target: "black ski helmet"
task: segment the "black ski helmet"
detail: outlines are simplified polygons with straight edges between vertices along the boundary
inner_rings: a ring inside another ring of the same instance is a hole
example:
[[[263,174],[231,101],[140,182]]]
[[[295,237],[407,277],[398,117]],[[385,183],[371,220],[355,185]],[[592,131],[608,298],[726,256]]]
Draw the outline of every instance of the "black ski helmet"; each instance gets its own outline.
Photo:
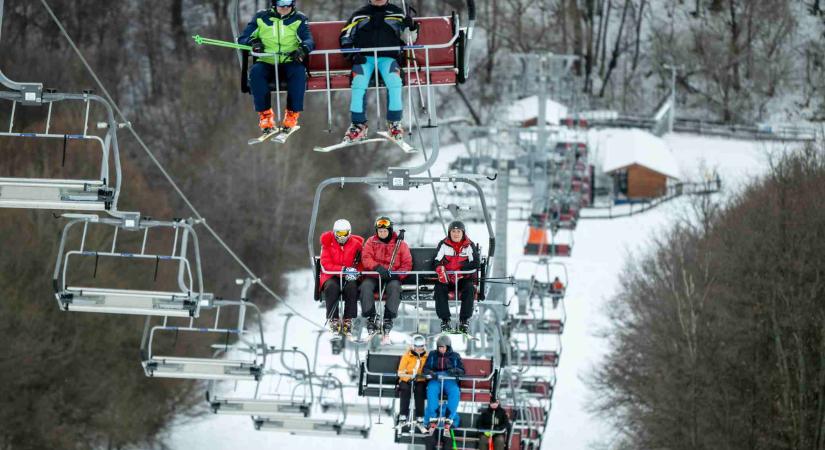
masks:
[[[466,230],[465,226],[463,222],[458,220],[455,220],[449,224],[448,231],[448,232],[454,229],[459,229],[464,233],[466,234]]]
[[[387,228],[389,232],[392,236],[394,223],[392,221],[388,216],[379,216],[375,221],[374,226],[375,224],[376,235],[379,228]]]

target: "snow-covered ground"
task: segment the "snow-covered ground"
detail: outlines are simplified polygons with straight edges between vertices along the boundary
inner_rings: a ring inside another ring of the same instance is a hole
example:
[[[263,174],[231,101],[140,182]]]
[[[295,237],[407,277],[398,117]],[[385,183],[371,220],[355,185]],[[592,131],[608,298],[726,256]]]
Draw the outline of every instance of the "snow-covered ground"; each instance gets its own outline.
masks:
[[[562,338],[564,349],[557,372],[558,382],[543,448],[578,450],[588,449],[593,444],[609,444],[612,436],[602,420],[589,414],[587,408],[593,397],[584,381],[607,349],[607,343],[593,335],[597,329],[606,325],[603,311],[606,300],[615,294],[621,282],[620,275],[626,257],[642,252],[653,236],[664,231],[677,213],[686,206],[686,200],[679,200],[635,217],[610,220],[582,220],[576,232],[573,256],[565,261],[570,277],[566,300],[567,320]],[[370,440],[292,436],[285,433],[255,432],[249,418],[209,415],[196,421],[175,426],[168,441],[173,449],[300,448],[309,448],[313,445],[334,446],[338,449],[391,449],[399,447],[392,442],[392,428],[386,423],[373,426]],[[682,135],[669,135],[664,137],[671,148],[684,179],[698,179],[708,170],[716,169],[722,179],[726,196],[751,178],[766,172],[770,150],[766,144]],[[321,321],[323,313],[311,298],[312,274],[307,270],[290,274],[287,302],[303,314]],[[412,211],[429,211],[432,192],[427,188],[409,192],[381,191],[377,194],[384,201]],[[296,317],[291,321],[287,347],[296,346],[312,354],[317,338],[316,328]],[[523,260],[522,251],[525,222],[511,221],[508,227],[508,272],[513,273],[519,260]],[[284,307],[266,314],[267,342],[276,345],[281,344]],[[443,175],[450,160],[465,152],[462,145],[444,147],[432,174]],[[433,244],[443,236],[438,224],[412,234],[414,226],[407,227],[411,235],[423,236],[424,240]],[[318,366],[326,366],[340,362],[340,358],[332,355],[325,339],[321,341]],[[486,246],[488,233],[482,224],[467,224],[470,237]]]

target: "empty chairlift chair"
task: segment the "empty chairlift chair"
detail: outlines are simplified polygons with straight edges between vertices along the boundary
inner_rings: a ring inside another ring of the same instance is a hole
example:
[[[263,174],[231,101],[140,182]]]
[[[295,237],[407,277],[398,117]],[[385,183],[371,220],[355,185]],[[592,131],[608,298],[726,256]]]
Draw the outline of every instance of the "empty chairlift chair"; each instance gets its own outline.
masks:
[[[73,173],[53,178],[42,177],[38,178],[11,176],[7,173],[0,173],[0,207],[9,208],[69,210],[100,211],[117,209],[121,174],[116,131],[117,127],[111,107],[107,101],[100,97],[89,93],[75,94],[47,92],[39,96],[28,96],[25,92],[0,91],[0,98],[11,102],[8,128],[0,132],[0,137],[13,139],[20,144],[17,148],[24,148],[24,142],[36,142],[38,146],[49,145],[62,150],[62,155],[57,155],[47,167],[65,167],[67,160],[71,161],[76,146],[83,146],[84,151],[91,149],[99,153],[96,175]],[[83,122],[73,131],[55,130],[52,123],[53,111],[57,103],[82,104],[84,109]],[[45,125],[39,130],[15,131],[15,119],[18,112],[18,105],[39,106],[49,105],[43,113]],[[90,132],[90,117],[100,117],[98,128],[106,129],[104,133],[96,134]],[[102,108],[92,108],[92,104],[100,105]]]
[[[187,326],[168,326],[168,318],[164,318],[162,325],[151,326],[150,319],[147,318],[141,347],[142,363],[146,375],[150,377],[211,380],[259,381],[266,362],[267,355],[259,309],[253,304],[243,301],[213,300],[209,306],[216,309],[215,318],[208,324],[195,324],[193,318]],[[159,335],[172,334],[175,344],[181,336],[193,335],[198,342],[211,336],[215,339],[209,348],[203,349],[204,356],[159,355],[157,351]],[[229,326],[220,326],[221,309],[237,308],[239,312],[237,325]],[[226,401],[222,406],[231,408],[235,406],[241,409],[248,407],[265,408],[262,403],[241,405]],[[245,315],[250,310],[255,312],[254,328],[247,329]]]
[[[58,303],[64,311],[107,313],[173,317],[198,317],[201,302],[207,297],[204,293],[198,242],[194,229],[186,221],[166,222],[134,218],[121,219],[99,218],[95,216],[82,216],[71,220],[64,226],[54,272],[53,282]],[[122,270],[145,269],[141,282],[154,285],[160,278],[166,281],[162,290],[123,288],[136,281],[118,271],[103,280],[99,279],[100,266],[109,264]],[[162,245],[157,243],[154,235],[164,233]],[[105,233],[111,233],[110,239]]]

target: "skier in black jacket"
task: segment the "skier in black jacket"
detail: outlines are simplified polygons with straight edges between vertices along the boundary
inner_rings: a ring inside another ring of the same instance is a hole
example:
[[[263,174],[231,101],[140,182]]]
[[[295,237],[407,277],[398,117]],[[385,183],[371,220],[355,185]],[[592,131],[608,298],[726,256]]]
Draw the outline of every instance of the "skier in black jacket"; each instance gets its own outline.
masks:
[[[401,50],[388,50],[378,52],[377,62],[373,52],[345,53],[353,64],[353,71],[351,108],[352,124],[344,138],[347,143],[367,139],[366,92],[376,66],[388,90],[388,101],[387,110],[388,132],[393,139],[399,140],[403,139],[403,130],[401,124],[403,105],[401,67],[399,60],[401,56]],[[399,6],[392,4],[387,0],[369,0],[369,4],[358,9],[349,19],[340,36],[341,49],[354,48],[400,47],[417,39],[417,25]]]
[[[488,408],[480,414],[477,424],[480,433],[479,450],[505,449],[506,434],[510,427],[510,421],[505,411],[500,406],[497,398],[491,397]]]

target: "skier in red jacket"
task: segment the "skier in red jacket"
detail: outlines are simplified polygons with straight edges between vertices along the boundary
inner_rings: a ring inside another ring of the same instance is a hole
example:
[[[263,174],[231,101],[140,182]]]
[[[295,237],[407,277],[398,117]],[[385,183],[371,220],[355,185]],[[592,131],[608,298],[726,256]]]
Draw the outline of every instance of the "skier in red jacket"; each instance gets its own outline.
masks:
[[[378,286],[378,277],[380,277],[382,286],[386,294],[386,306],[382,331],[386,335],[391,329],[400,304],[401,282],[407,275],[394,275],[390,272],[406,272],[412,270],[412,258],[408,245],[402,240],[398,242],[398,235],[393,230],[393,223],[389,217],[381,216],[375,222],[375,235],[368,238],[363,247],[361,259],[363,270],[378,272],[379,276],[369,275],[365,277],[361,285],[361,298],[362,316],[367,319],[367,329],[369,334],[375,334],[378,330],[374,300],[374,294]],[[398,243],[396,255],[393,261],[393,253],[396,247]],[[392,259],[392,267],[389,266]]]
[[[469,332],[468,321],[472,317],[475,297],[475,275],[449,274],[445,272],[476,270],[479,266],[479,254],[472,241],[467,237],[464,224],[460,221],[454,221],[449,225],[448,236],[437,245],[435,261],[438,280],[434,288],[434,296],[437,316],[442,320],[441,327],[442,332],[447,332],[451,330],[450,321],[449,292],[457,288],[461,303],[458,332],[465,333]]]
[[[351,234],[351,223],[344,219],[340,219],[335,222],[333,229],[322,234],[320,239],[321,245],[320,263],[323,270],[320,275],[320,284],[326,304],[326,312],[330,330],[334,334],[350,335],[352,328],[352,319],[357,316],[357,298],[358,290],[357,281],[359,268],[358,264],[364,239],[360,236]],[[342,292],[345,305],[343,322],[339,317],[338,302]],[[323,272],[342,272],[341,276]]]

